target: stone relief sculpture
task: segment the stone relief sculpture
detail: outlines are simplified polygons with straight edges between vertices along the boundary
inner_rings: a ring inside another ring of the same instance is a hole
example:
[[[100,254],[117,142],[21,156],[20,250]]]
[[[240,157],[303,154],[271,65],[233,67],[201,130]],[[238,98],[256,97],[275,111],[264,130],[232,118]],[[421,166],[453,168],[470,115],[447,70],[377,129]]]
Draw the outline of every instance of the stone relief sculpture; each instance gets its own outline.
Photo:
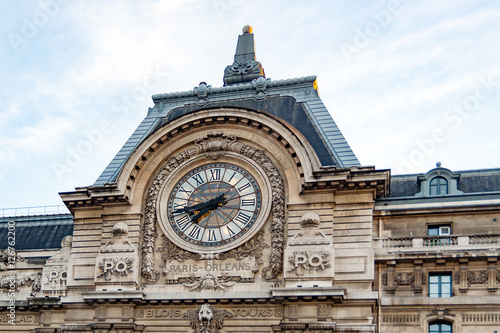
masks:
[[[212,87],[211,85],[207,85],[205,82],[201,82],[198,87],[193,88],[193,93],[197,96],[198,100],[196,103],[198,106],[202,106],[208,103],[208,94],[212,92]]]
[[[34,293],[41,292],[41,283],[42,273],[30,273],[32,274],[19,275],[15,275],[13,279],[11,274],[3,276],[0,280],[0,288],[4,292],[9,292],[13,289],[12,286],[13,284],[15,286],[14,291],[19,292],[21,287],[31,287],[31,291]]]
[[[270,246],[264,242],[264,231],[260,230],[253,238],[244,244],[232,250],[225,252],[212,255],[204,255],[183,250],[173,243],[164,235],[162,235],[162,246],[157,250],[160,251],[163,262],[162,267],[164,267],[169,262],[175,260],[179,262],[183,262],[189,259],[193,260],[214,259],[219,259],[223,260],[229,258],[233,258],[237,260],[241,260],[244,258],[254,258],[256,263],[256,269],[263,264],[262,256],[264,249]]]
[[[56,252],[52,257],[48,259],[43,269],[42,282],[42,290],[45,294],[49,293],[54,296],[62,295],[66,295],[67,289],[68,267],[68,263],[70,256],[73,236],[65,236],[61,242],[61,249]]]
[[[267,85],[269,80],[270,82],[270,79],[266,79],[264,76],[260,76],[259,78],[252,80],[252,86],[255,88],[256,92],[254,98],[258,100],[261,100],[267,97]]]
[[[226,288],[234,285],[239,279],[239,277],[230,277],[226,274],[223,274],[221,277],[215,276],[209,273],[197,278],[193,275],[186,280],[188,281],[181,283],[190,291],[194,291],[211,290],[215,291],[219,290],[226,291]]]
[[[220,333],[220,329],[223,327],[224,319],[233,317],[232,313],[226,310],[218,310],[214,307],[208,304],[204,304],[195,310],[190,310],[183,314],[183,318],[189,318],[190,322],[190,326],[194,329],[193,333]]]
[[[138,258],[138,252],[136,246],[132,244],[128,238],[128,225],[124,222],[117,222],[112,229],[112,237],[101,249],[96,258],[96,262],[94,280],[99,287],[109,289],[110,287],[124,289],[135,289],[139,275]]]
[[[110,281],[113,275],[116,276],[126,276],[134,271],[132,266],[134,262],[134,258],[109,258],[101,261],[99,264],[100,273],[97,276],[97,278],[105,277],[104,278],[105,281]]]
[[[294,272],[298,276],[304,275],[303,271],[321,271],[330,268],[330,253],[319,251],[315,252],[311,251],[295,251],[293,255],[289,257],[290,267],[289,272]]]
[[[159,191],[169,174],[173,171],[183,162],[199,154],[204,154],[208,157],[216,159],[221,156],[227,151],[235,152],[253,160],[263,169],[271,184],[272,194],[271,252],[270,263],[263,271],[263,276],[268,280],[278,277],[282,271],[283,263],[285,208],[284,186],[282,178],[272,161],[264,152],[237,141],[237,137],[220,132],[215,131],[202,138],[195,140],[194,145],[167,160],[153,180],[148,190],[145,208],[145,218],[142,229],[143,238],[141,251],[142,261],[142,276],[149,284],[158,281],[161,273],[155,269],[154,258],[157,216],[156,215],[156,207]]]
[[[0,271],[4,271],[12,264],[16,262],[19,262],[26,261],[26,259],[22,257],[12,248],[1,250],[0,248]]]

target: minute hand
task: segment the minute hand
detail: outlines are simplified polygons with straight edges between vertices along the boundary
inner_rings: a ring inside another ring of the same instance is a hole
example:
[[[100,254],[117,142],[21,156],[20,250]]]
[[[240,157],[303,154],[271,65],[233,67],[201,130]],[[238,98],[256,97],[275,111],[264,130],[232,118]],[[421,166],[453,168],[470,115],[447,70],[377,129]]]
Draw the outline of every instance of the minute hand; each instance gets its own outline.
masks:
[[[172,212],[172,214],[185,213],[187,213],[199,210],[204,208],[205,207],[217,206],[220,203],[224,202],[225,199],[223,194],[222,194],[217,197],[209,200],[209,201],[190,206],[186,206],[182,208],[176,210]]]
[[[176,210],[171,213],[173,214],[184,213],[188,213],[193,211],[198,210],[206,206],[208,202],[203,202],[205,203],[202,203],[190,206],[186,206],[182,208]]]

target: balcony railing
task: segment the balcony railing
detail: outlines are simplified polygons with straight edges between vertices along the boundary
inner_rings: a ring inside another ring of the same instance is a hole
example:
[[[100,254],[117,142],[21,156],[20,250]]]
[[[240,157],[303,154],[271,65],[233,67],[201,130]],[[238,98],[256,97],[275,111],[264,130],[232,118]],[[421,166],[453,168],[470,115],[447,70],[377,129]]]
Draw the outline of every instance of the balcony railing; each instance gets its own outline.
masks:
[[[496,245],[500,246],[500,234],[480,234],[476,235],[464,235],[442,236],[411,237],[393,238],[389,238],[381,239],[382,243],[382,248],[424,248],[443,247],[466,246],[477,246],[484,245],[489,246]]]
[[[26,207],[10,208],[6,208],[0,209],[0,218],[11,217],[29,216],[48,215],[68,214],[70,213],[66,206],[62,205],[55,205],[51,206],[44,206]]]

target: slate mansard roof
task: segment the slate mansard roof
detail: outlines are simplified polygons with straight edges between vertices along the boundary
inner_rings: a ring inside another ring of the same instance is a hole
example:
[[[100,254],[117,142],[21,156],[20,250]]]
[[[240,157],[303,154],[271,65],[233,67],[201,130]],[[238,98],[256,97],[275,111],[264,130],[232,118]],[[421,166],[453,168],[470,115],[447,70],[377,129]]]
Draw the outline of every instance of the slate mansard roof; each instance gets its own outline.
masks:
[[[100,185],[115,182],[123,165],[134,150],[145,138],[160,127],[177,118],[189,113],[212,108],[224,107],[239,108],[268,113],[289,123],[302,133],[313,147],[322,165],[343,168],[361,165],[338,127],[318,95],[316,87],[316,76],[274,81],[265,78],[266,92],[266,97],[262,99],[256,99],[255,83],[244,83],[215,88],[208,87],[210,92],[207,97],[208,101],[204,106],[197,106],[199,99],[196,93],[196,89],[181,92],[152,95],[155,106],[150,109],[146,117],[93,185]]]
[[[494,193],[497,192],[500,194],[500,169],[484,169],[480,170],[475,170],[459,171],[453,172],[459,176],[457,182],[457,189],[462,192],[464,196],[474,194]],[[389,198],[413,197],[421,191],[421,181],[418,179],[426,174],[409,174],[407,175],[395,175],[391,176],[390,191]]]
[[[316,76],[312,76],[283,80],[276,80],[266,79],[263,66],[256,58],[255,52],[254,37],[251,26],[244,26],[242,35],[239,35],[233,64],[227,66],[224,72],[224,86],[213,88],[204,82],[200,83],[198,87],[188,91],[153,95],[154,107],[149,109],[147,116],[96,181],[95,186],[116,182],[121,169],[132,153],[146,137],[171,121],[184,115],[202,110],[225,107],[237,108],[270,114],[290,124],[298,130],[310,143],[323,166],[342,168],[360,165],[356,157],[328,111],[318,95],[317,88]]]
[[[56,215],[46,215],[26,216],[10,217],[0,218],[0,249],[5,249],[9,247],[8,241],[9,221],[15,221],[15,245],[12,247],[18,250],[43,250],[60,249],[62,240],[65,236],[73,234],[73,216],[70,214],[58,214]]]

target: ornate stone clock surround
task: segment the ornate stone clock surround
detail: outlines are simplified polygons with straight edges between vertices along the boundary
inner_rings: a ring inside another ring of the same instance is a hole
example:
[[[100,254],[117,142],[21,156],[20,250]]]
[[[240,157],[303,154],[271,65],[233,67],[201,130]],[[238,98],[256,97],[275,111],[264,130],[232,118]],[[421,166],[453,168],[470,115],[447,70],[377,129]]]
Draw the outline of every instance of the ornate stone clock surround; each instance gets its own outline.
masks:
[[[170,158],[166,162],[154,178],[148,190],[145,209],[145,216],[142,233],[142,245],[141,249],[142,263],[142,276],[148,283],[156,282],[161,274],[154,268],[154,248],[157,218],[157,200],[160,190],[170,174],[180,165],[194,157],[202,154],[209,158],[216,159],[228,152],[239,154],[254,161],[264,172],[271,184],[271,210],[272,214],[271,231],[271,253],[269,266],[265,267],[263,271],[265,279],[272,279],[276,277],[282,272],[283,262],[285,210],[284,189],[284,182],[278,170],[270,159],[263,151],[237,141],[236,137],[232,135],[226,135],[222,132],[215,131],[202,138],[196,139],[190,147]]]

